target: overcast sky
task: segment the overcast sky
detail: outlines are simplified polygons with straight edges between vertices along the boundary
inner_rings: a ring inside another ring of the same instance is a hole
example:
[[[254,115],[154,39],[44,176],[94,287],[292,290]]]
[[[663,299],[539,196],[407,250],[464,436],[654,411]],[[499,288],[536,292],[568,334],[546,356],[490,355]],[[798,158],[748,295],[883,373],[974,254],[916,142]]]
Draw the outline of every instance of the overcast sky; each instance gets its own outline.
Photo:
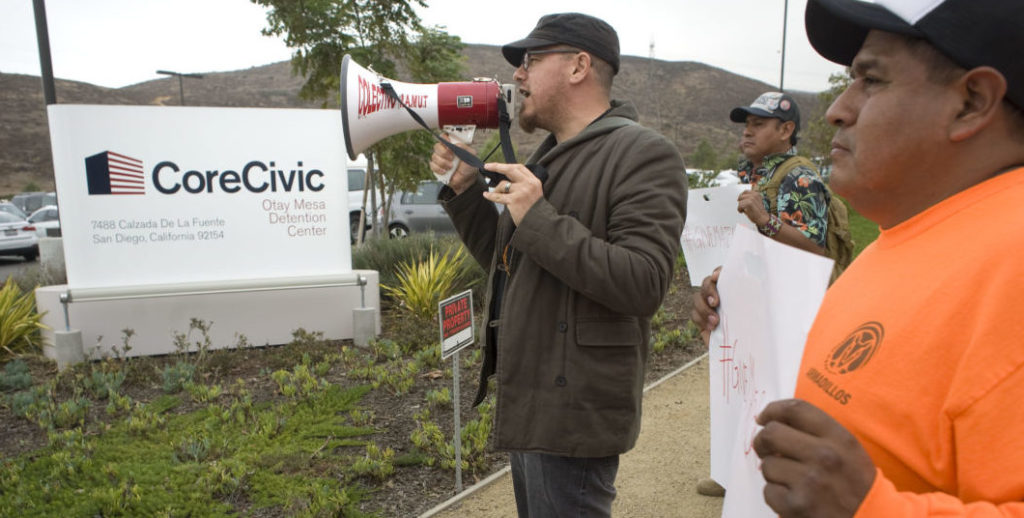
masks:
[[[54,76],[109,87],[120,87],[161,77],[154,72],[159,69],[185,73],[231,71],[289,59],[291,53],[281,40],[264,36],[259,31],[266,26],[264,9],[246,0],[46,0]],[[541,15],[553,12],[579,11],[606,19],[618,32],[623,55],[650,56],[667,61],[698,61],[778,86],[780,78],[784,0],[521,0],[509,3],[490,0],[427,0],[429,7],[417,9],[425,24],[445,26],[447,31],[462,38],[464,43],[503,44],[526,36]],[[0,72],[40,75],[32,0],[0,0]],[[843,69],[817,56],[807,42],[803,24],[804,0],[789,0],[784,85],[787,89],[818,91],[827,88],[828,76]]]

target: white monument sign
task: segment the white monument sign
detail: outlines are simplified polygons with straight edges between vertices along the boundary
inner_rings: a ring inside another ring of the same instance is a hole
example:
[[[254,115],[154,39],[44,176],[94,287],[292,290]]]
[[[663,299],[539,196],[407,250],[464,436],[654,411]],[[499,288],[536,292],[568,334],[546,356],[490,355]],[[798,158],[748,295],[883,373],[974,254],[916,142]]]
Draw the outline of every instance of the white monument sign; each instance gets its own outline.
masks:
[[[344,150],[340,115],[334,110],[64,105],[48,106],[68,282],[70,288],[87,288],[253,280],[335,274],[351,270]]]

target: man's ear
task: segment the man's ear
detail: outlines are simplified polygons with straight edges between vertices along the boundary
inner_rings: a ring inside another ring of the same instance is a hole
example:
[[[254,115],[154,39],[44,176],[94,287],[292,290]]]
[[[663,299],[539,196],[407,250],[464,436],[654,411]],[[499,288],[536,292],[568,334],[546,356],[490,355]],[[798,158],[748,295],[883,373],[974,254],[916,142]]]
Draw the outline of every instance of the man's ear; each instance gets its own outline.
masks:
[[[992,124],[994,118],[1000,113],[1007,88],[1007,83],[1005,77],[992,67],[985,66],[972,69],[955,81],[954,86],[962,101],[962,107],[950,126],[949,135],[952,142],[961,142],[970,138]]]
[[[789,142],[797,124],[793,121],[782,122],[780,120],[783,131],[782,140]]]
[[[593,73],[593,67],[592,58],[589,53],[582,51],[575,55],[572,61],[572,69],[570,77],[570,83],[580,83],[584,78]]]

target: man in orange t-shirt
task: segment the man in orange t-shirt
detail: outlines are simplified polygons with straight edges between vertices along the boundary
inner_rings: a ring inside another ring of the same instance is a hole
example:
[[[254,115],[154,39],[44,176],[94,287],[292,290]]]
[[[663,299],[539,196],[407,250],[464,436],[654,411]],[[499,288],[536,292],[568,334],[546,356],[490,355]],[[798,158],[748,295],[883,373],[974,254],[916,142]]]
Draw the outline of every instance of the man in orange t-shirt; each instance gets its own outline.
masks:
[[[831,188],[881,227],[881,234],[829,289],[807,338],[794,399],[770,403],[757,418],[764,427],[753,442],[766,483],[764,497],[769,506],[782,517],[1024,516],[1024,415],[1018,410],[1024,397],[1024,296],[1019,292],[1024,283],[1024,115],[1024,61],[1018,56],[1024,45],[1024,4],[1018,0],[876,0],[873,4],[852,0],[808,0],[805,19],[810,42],[823,57],[849,66],[853,82],[825,114],[838,131],[833,141]],[[717,325],[717,273],[704,280],[692,317],[707,333]]]

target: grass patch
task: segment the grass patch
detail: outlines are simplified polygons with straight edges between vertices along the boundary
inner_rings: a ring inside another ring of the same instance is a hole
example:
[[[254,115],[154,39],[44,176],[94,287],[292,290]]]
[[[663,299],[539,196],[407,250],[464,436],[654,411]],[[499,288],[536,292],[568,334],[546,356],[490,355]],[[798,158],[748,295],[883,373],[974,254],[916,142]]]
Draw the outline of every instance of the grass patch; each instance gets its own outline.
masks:
[[[212,404],[184,415],[165,415],[162,425],[156,423],[141,430],[124,422],[99,435],[85,435],[79,430],[50,433],[50,447],[0,463],[0,516],[236,516],[231,501],[248,501],[256,508],[281,508],[291,516],[359,516],[356,507],[364,490],[345,481],[363,474],[350,468],[356,457],[362,459],[372,428],[350,425],[347,417],[370,388],[362,387],[344,390],[333,384],[302,399],[254,406],[242,398],[220,404]],[[166,397],[137,408],[138,413],[162,413],[175,404],[173,398]]]
[[[854,241],[854,248],[853,257],[855,258],[864,248],[878,237],[879,233],[879,229],[878,224],[865,218],[853,209],[845,199],[842,201],[847,205],[850,231]]]

